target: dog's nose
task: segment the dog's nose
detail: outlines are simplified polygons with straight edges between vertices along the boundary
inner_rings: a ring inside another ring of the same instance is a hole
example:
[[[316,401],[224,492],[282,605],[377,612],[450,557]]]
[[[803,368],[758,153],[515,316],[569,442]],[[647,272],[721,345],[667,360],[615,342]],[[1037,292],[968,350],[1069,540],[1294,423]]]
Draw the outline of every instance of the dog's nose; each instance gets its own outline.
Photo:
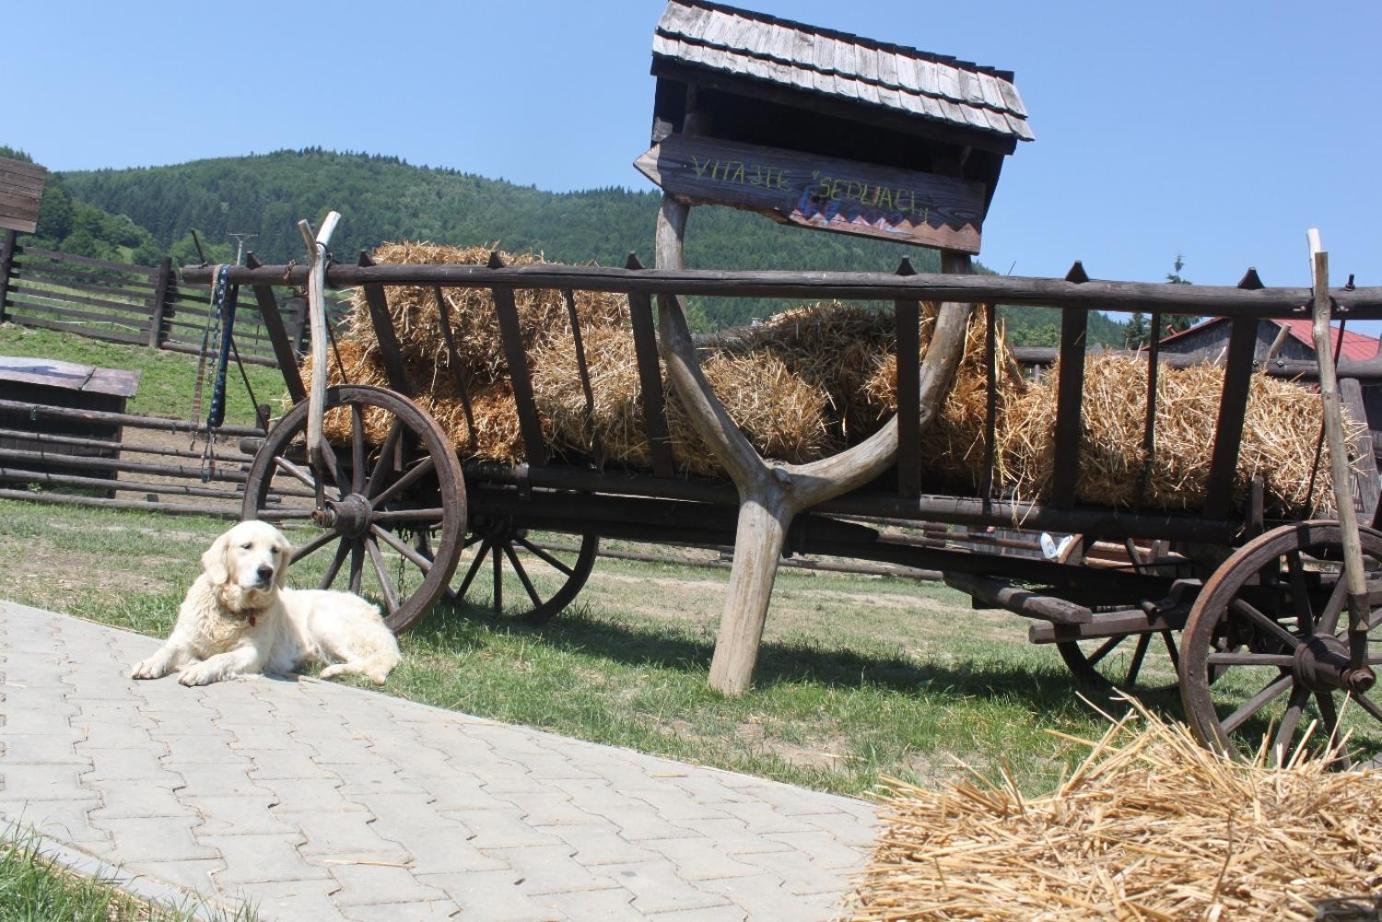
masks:
[[[257,575],[260,582],[265,583],[269,582],[273,575],[274,570],[271,566],[265,565],[259,567],[257,570]]]

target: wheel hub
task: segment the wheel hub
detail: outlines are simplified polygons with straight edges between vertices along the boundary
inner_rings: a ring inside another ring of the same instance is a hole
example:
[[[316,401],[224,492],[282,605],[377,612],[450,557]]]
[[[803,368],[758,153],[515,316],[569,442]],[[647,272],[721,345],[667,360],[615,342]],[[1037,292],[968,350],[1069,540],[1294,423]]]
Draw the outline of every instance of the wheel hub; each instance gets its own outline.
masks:
[[[1340,638],[1330,635],[1314,635],[1298,646],[1294,656],[1293,673],[1297,680],[1312,691],[1326,691],[1336,689],[1362,693],[1370,689],[1376,680],[1370,669],[1356,670],[1351,668],[1348,647]]]
[[[314,513],[314,519],[318,525],[335,529],[339,533],[348,537],[360,537],[370,528],[371,508],[367,499],[359,494],[351,494],[338,501],[327,501],[325,508]]]

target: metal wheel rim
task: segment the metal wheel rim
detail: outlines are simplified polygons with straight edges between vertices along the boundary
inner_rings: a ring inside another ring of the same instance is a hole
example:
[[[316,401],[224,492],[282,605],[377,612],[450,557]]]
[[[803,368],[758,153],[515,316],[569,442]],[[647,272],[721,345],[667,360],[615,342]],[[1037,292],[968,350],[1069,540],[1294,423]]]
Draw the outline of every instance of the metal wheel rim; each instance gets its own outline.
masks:
[[[420,450],[414,467],[430,460],[432,469],[416,478],[436,487],[440,500],[441,540],[437,542],[425,566],[406,557],[423,575],[419,585],[404,597],[383,600],[386,624],[398,634],[412,626],[445,592],[459,560],[466,513],[465,490],[461,469],[447,437],[434,420],[409,399],[384,388],[357,385],[328,388],[326,395],[326,409],[352,408],[352,445],[333,449],[337,456],[349,451],[352,470],[361,456],[361,440],[354,438],[365,408],[379,407],[394,415],[393,430],[413,436]],[[349,553],[351,572],[362,572],[365,565],[374,568],[382,586],[387,580],[382,559],[385,547],[400,554],[399,544],[410,544],[398,531],[397,520],[386,517],[393,514],[382,508],[362,514],[367,522],[363,534],[350,537],[334,527],[320,527],[316,538],[300,544],[296,560],[335,545],[335,555],[325,583],[333,587]],[[272,521],[290,518],[284,511],[270,508],[267,497],[283,462],[276,461],[306,428],[308,405],[304,400],[295,405],[270,432],[254,459],[246,483],[241,519],[264,518]],[[390,467],[376,475],[385,446],[379,446],[379,457],[362,484],[351,483],[387,506],[391,489],[410,474],[400,475]],[[328,483],[327,497],[343,501],[341,485]],[[295,510],[291,518],[302,520],[301,510]],[[369,462],[369,445],[363,457]]]

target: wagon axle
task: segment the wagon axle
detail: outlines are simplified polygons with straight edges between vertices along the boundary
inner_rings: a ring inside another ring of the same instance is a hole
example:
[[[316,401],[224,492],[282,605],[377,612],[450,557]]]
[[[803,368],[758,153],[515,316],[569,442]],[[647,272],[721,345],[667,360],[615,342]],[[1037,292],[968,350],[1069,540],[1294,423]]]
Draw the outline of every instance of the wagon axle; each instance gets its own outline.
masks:
[[[1292,673],[1298,682],[1313,692],[1341,689],[1355,694],[1367,693],[1376,682],[1375,672],[1366,664],[1356,668],[1351,667],[1348,646],[1338,636],[1317,634],[1305,640],[1297,647],[1293,658]]]

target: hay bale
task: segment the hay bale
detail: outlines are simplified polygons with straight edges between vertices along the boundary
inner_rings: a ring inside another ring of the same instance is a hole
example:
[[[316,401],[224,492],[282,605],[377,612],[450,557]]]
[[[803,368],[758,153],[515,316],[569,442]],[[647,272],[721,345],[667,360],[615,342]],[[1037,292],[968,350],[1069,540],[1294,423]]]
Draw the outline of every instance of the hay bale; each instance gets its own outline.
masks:
[[[1181,369],[1163,366],[1158,377],[1154,451],[1143,496],[1142,477],[1145,455],[1142,444],[1146,405],[1146,362],[1133,356],[1095,355],[1086,360],[1082,421],[1080,475],[1076,497],[1083,502],[1109,506],[1144,506],[1166,509],[1196,509],[1204,505],[1222,392],[1223,368],[1202,364]],[[1242,502],[1253,479],[1262,478],[1269,513],[1291,516],[1327,513],[1333,506],[1325,467],[1315,479],[1313,494],[1307,495],[1322,419],[1320,396],[1294,383],[1258,374],[1252,378],[1234,486],[1235,500]],[[1053,472],[1058,368],[1021,398],[1007,402],[999,435],[999,450],[1005,465],[1004,486],[1018,496],[1047,496]],[[1346,424],[1352,432],[1361,425],[1346,417]]]
[[[414,398],[419,407],[439,423],[462,458],[513,464],[525,459],[512,388],[506,379],[477,388],[470,394],[471,414],[474,421],[473,431],[467,420],[464,403],[451,376],[441,375],[434,390]],[[336,349],[328,349],[327,386],[350,384],[388,387],[387,376],[377,350],[368,344],[346,339],[338,342]],[[351,425],[349,410],[338,408],[325,413],[322,430],[333,444],[346,445],[350,441]],[[381,407],[369,407],[363,415],[367,443],[378,446],[387,436],[392,416]],[[300,370],[304,383],[310,380],[312,361],[308,355]]]
[[[1006,920],[1251,919],[1314,919],[1316,901],[1366,893],[1382,895],[1382,832],[1375,820],[1382,808],[1382,770],[1332,771],[1327,758],[1300,753],[1282,769],[1228,761],[1197,745],[1185,727],[1166,724],[1140,708],[1095,742],[1075,741],[1090,748],[1089,756],[1055,792],[1033,799],[1025,798],[1007,776],[997,785],[979,778],[936,792],[891,780],[883,799],[884,826],[870,865],[858,879],[846,915],[853,920]]]
[[[594,402],[588,410],[579,379],[575,351],[571,340],[551,336],[532,352],[534,396],[541,416],[550,422],[550,437],[556,446],[582,455],[606,458],[640,468],[651,464],[651,448],[645,432],[641,385],[631,333],[627,327],[594,326],[581,328]],[[703,356],[703,372],[732,419],[759,452],[768,457],[796,463],[821,457],[833,448],[828,422],[829,394],[796,375],[771,353],[730,351]],[[679,469],[709,477],[723,474],[694,428],[664,373],[669,440]]]
[[[477,387],[494,382],[504,375],[506,364],[492,295],[489,289],[441,288],[457,331],[456,344],[462,372]],[[450,355],[441,332],[440,310],[433,287],[415,286],[386,286],[388,308],[405,360],[412,366],[433,371],[421,380],[440,379],[439,370],[450,370]],[[492,247],[456,247],[423,242],[402,241],[382,244],[373,251],[373,258],[379,264],[438,264],[487,265]],[[566,327],[567,308],[562,293],[555,290],[515,290],[515,303],[525,347],[531,347],[549,331]],[[582,324],[615,324],[628,317],[627,297],[612,293],[580,291],[574,293],[575,309]],[[377,344],[363,289],[357,289],[351,301],[350,338],[370,345]],[[514,254],[499,252],[506,266],[526,266],[541,262],[541,256],[529,252]]]

